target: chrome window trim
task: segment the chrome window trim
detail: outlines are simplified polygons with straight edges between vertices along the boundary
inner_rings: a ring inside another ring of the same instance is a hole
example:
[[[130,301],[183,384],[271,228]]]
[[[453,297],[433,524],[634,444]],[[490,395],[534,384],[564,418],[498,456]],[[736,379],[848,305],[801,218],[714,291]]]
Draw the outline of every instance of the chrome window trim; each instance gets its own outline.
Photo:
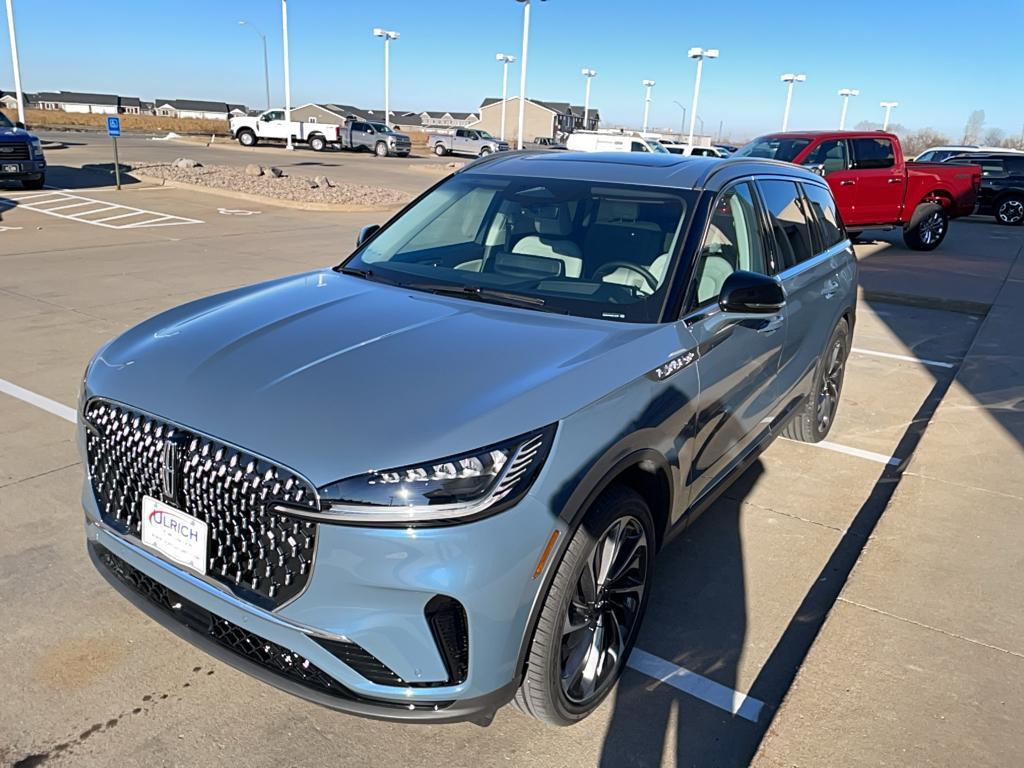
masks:
[[[826,260],[833,258],[841,252],[849,250],[852,246],[851,242],[848,238],[817,254],[811,258],[797,264],[781,272],[776,275],[779,279],[785,281],[819,265]]]

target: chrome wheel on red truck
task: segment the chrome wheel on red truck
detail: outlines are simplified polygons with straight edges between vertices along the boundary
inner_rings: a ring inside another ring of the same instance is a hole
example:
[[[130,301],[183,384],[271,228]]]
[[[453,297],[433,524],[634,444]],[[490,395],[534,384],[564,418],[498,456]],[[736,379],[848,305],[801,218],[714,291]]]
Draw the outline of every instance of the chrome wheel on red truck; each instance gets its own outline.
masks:
[[[948,230],[949,215],[939,203],[925,203],[919,205],[907,226],[905,227],[903,236],[905,244],[912,250],[927,251],[933,250],[939,246],[944,239]]]

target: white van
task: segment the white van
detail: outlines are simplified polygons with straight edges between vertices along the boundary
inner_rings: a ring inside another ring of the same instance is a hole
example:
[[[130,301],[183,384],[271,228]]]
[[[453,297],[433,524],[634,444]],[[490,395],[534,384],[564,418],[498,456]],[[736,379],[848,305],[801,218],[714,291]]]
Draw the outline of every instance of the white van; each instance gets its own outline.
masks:
[[[569,135],[566,144],[568,149],[573,151],[594,152],[644,152],[667,153],[666,149],[656,140],[633,135],[596,133],[592,132],[574,132]]]
[[[669,153],[690,156],[724,157],[726,155],[714,146],[704,146],[690,145],[683,142],[662,139],[661,142]]]

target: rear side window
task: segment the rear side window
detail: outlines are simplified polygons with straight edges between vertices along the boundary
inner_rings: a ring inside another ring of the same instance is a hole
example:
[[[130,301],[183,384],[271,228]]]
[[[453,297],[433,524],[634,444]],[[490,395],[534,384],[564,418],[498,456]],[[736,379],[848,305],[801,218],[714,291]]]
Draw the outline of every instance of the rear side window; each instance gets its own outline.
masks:
[[[894,166],[895,158],[893,146],[890,138],[860,138],[852,139],[853,153],[856,168],[861,170],[874,169],[882,169]]]
[[[810,204],[810,213],[816,223],[823,249],[831,248],[846,239],[842,224],[838,214],[835,202],[829,190],[815,184],[805,184],[803,189]]]
[[[804,201],[796,184],[792,181],[771,179],[764,179],[757,182],[763,196],[779,258],[779,268],[785,270],[814,256],[811,233],[811,224],[806,214]]]
[[[1020,157],[1018,158],[1006,158],[1004,161],[1004,167],[1007,174],[1013,176],[1020,176],[1024,175],[1024,157]]]

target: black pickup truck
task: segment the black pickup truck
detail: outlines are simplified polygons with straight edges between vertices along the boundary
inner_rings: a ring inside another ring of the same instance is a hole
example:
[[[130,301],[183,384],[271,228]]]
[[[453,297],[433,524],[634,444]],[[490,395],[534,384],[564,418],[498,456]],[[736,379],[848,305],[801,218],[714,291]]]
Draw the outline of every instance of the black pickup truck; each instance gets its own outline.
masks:
[[[20,181],[25,189],[40,189],[44,186],[46,163],[40,140],[32,134],[26,131],[21,123],[12,123],[4,114],[0,113],[0,181]]]

